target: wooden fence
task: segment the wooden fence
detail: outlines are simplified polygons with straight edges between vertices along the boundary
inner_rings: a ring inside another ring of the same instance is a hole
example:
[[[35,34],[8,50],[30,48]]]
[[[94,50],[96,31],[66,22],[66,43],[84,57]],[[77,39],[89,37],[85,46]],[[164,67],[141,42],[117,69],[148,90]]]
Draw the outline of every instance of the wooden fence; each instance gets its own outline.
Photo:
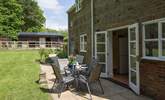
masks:
[[[48,42],[34,41],[0,41],[0,49],[36,49],[45,48],[58,49],[59,47],[59,49],[63,48],[64,44],[63,42]]]

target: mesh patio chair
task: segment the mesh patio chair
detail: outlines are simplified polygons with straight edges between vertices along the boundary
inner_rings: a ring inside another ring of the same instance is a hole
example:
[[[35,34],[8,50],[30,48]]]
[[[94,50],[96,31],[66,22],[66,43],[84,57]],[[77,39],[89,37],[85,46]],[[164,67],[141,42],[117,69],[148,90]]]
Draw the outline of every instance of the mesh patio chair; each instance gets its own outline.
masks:
[[[69,63],[68,59],[61,59],[56,56],[54,57],[50,57],[51,61],[52,59],[53,64],[54,64],[58,67],[60,68],[61,74],[66,75],[71,74],[69,70],[66,69],[68,69],[68,65]]]
[[[52,91],[53,91],[55,87],[58,94],[58,97],[60,97],[62,92],[65,88],[66,87],[68,87],[70,83],[74,82],[74,77],[73,77],[69,75],[70,76],[65,76],[61,74],[60,68],[55,65],[57,64],[51,64],[53,70],[56,78],[52,87]]]
[[[97,62],[97,61],[94,57],[91,62],[89,62],[91,63],[86,66],[88,68],[86,69],[81,71],[81,74],[87,77],[89,77],[90,74],[94,66],[96,66]]]
[[[87,77],[83,75],[80,75],[79,79],[81,83],[82,82],[85,83],[88,89],[88,92],[91,93],[91,91],[89,87],[89,85],[93,83],[97,83],[101,89],[102,94],[104,94],[104,92],[103,88],[101,84],[100,78],[101,70],[101,65],[100,65],[97,63],[93,68],[91,71],[89,76]]]
[[[79,64],[83,64],[84,56],[80,55],[76,55],[76,60]]]
[[[59,59],[59,58],[55,60],[54,63],[55,65],[56,63],[56,66],[60,68],[61,74],[66,75],[66,76],[71,74],[72,73],[68,70],[68,66],[69,62],[68,59]]]

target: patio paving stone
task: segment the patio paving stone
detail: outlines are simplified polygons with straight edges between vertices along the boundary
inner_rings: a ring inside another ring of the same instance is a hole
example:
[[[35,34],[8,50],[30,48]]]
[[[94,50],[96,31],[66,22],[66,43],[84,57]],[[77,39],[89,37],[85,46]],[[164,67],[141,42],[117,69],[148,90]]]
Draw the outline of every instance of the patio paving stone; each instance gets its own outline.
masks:
[[[99,96],[93,95],[92,94],[92,99],[95,100],[153,100],[149,98],[141,95],[139,96],[134,93],[130,90],[126,88],[120,86],[108,80],[102,79],[101,78],[101,82],[103,86],[105,94],[104,95],[100,94]],[[74,91],[67,90],[62,93],[60,98],[58,98],[58,95],[54,93],[50,93],[50,96],[51,94],[53,100],[88,100],[89,98],[89,97],[88,93],[79,92],[79,93],[74,92]],[[53,84],[52,78],[53,79],[55,79],[55,77],[53,73],[53,71],[51,67],[52,66],[46,65],[41,65],[42,73],[44,72],[46,73],[46,77],[48,89],[52,89],[51,88]]]

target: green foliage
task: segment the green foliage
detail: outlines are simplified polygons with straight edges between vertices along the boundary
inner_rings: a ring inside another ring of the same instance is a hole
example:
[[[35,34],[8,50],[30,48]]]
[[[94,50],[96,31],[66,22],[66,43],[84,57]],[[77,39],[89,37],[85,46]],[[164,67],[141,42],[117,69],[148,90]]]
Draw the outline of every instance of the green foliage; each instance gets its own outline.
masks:
[[[76,57],[72,55],[70,56],[69,57],[69,64],[72,65],[76,64],[77,63],[76,58]]]
[[[45,30],[44,28],[44,31],[49,32],[56,32],[54,33],[59,32],[57,30],[53,29],[46,28]]]
[[[21,32],[20,27],[23,23],[22,16],[23,10],[20,4],[17,3],[16,0],[0,0],[0,36],[8,37],[14,39],[18,38],[17,37],[17,34],[20,30]]]
[[[35,0],[0,0],[0,36],[12,38],[10,39],[17,39],[17,34],[22,31],[23,32],[37,32],[41,30],[45,21],[45,17],[43,16],[43,12],[40,8]]]
[[[40,62],[41,62],[45,63],[49,56],[49,54],[51,54],[55,52],[51,49],[40,49],[39,52],[40,58]]]
[[[57,49],[55,51],[55,55],[56,53],[58,57],[61,58],[67,58],[68,56],[66,51],[65,50]]]
[[[64,42],[67,43],[68,39],[68,34],[67,30],[61,30],[59,31],[64,37]]]
[[[39,58],[39,56],[38,51],[33,50],[25,51],[6,51],[8,50],[2,51],[1,49],[0,54],[0,100],[52,100],[51,97],[49,99],[49,95],[46,93],[40,90],[39,86],[40,85],[35,83],[39,78],[40,68],[39,64],[34,61]]]
[[[45,22],[45,17],[43,16],[43,12],[38,5],[38,3],[34,0],[17,0],[20,5],[22,5],[23,11],[22,15],[23,17],[24,23],[21,27],[21,30],[24,32],[38,32],[42,30],[43,25]]]

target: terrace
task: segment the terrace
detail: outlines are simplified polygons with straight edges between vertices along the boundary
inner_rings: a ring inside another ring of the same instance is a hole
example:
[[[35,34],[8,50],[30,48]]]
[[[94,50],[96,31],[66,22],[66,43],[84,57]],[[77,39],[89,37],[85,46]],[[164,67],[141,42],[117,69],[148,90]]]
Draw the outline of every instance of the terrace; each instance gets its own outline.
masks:
[[[74,100],[87,100],[89,99],[89,95],[88,92],[84,91],[85,92],[79,91],[78,92],[74,89],[76,88],[72,88],[68,90],[66,90],[61,94],[60,98],[59,98],[57,93],[52,92],[51,89],[53,85],[53,81],[51,80],[55,79],[55,75],[53,73],[52,67],[49,65],[40,65],[41,69],[41,72],[44,73],[44,78],[42,75],[40,78],[42,82],[41,86],[42,86],[41,90],[46,93],[49,93],[53,99],[54,100],[59,100],[57,99],[64,100],[69,100],[67,99]],[[101,79],[101,82],[103,86],[104,92],[104,94],[98,93],[92,93],[92,100],[152,100],[149,98],[141,95],[137,95],[129,89],[118,85],[110,81],[105,79]]]

